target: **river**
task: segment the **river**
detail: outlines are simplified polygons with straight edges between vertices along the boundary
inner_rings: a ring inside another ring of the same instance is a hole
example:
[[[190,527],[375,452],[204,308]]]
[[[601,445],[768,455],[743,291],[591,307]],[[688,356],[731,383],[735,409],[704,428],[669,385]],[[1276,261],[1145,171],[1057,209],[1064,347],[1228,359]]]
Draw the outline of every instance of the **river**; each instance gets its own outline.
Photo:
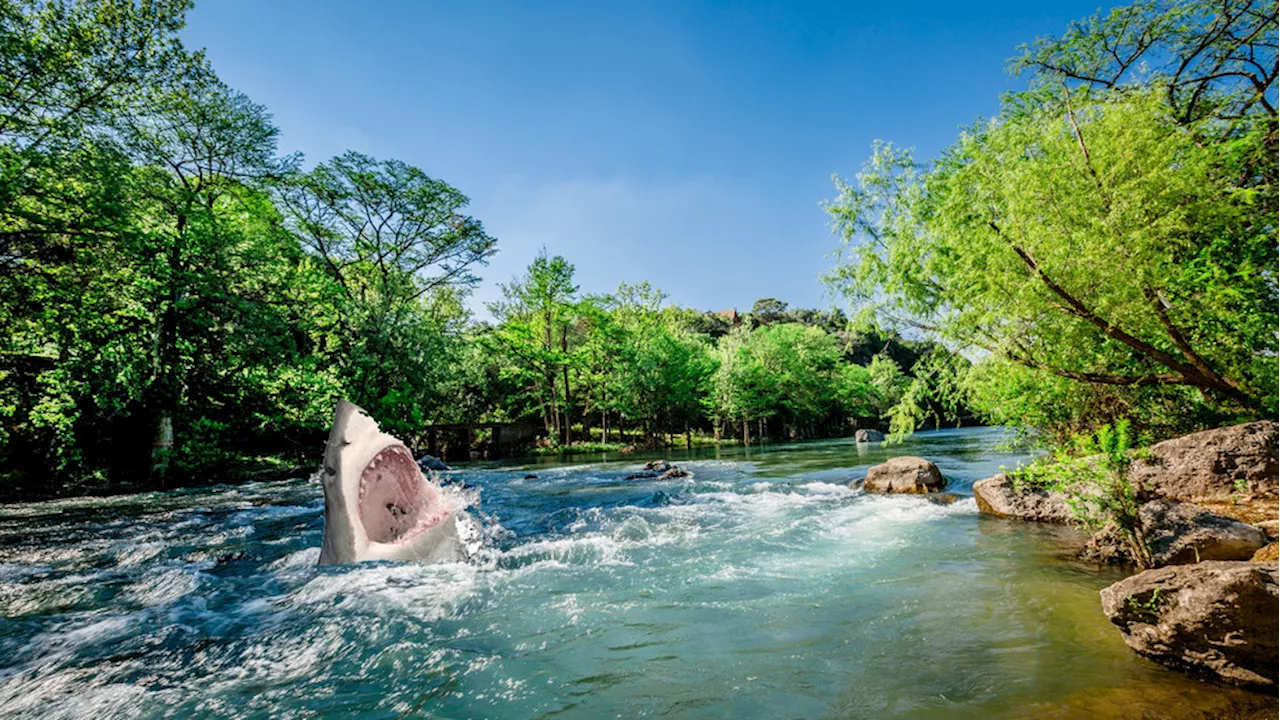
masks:
[[[651,454],[467,465],[452,474],[485,526],[486,547],[472,563],[431,566],[387,563],[315,568],[323,525],[322,489],[309,479],[0,506],[0,715],[18,717],[491,717],[975,718],[1226,717],[1274,708],[1274,699],[1200,683],[1135,656],[1100,612],[1098,591],[1123,575],[1071,560],[1072,530],[980,517],[969,492],[972,482],[1023,460],[998,429],[921,432],[897,447],[859,446],[847,440],[667,453],[693,477],[668,481],[623,479]],[[937,463],[960,499],[949,506],[909,496],[870,496],[845,485],[871,465],[897,454],[923,455]]]

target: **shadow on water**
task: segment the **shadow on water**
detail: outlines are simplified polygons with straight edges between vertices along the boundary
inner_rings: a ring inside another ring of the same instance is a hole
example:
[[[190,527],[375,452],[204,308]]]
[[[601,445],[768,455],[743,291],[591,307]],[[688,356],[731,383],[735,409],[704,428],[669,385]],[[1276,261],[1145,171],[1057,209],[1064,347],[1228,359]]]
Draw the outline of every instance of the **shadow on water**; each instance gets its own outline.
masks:
[[[897,447],[829,441],[665,453],[693,475],[685,479],[627,479],[650,454],[462,465],[447,480],[479,490],[472,510],[482,518],[488,546],[476,563],[433,566],[385,563],[315,568],[324,519],[320,488],[305,480],[0,507],[0,709],[13,717],[266,717],[285,716],[598,717],[608,715],[899,718],[1259,717],[1274,711],[1274,698],[1203,684],[1136,657],[1100,613],[1097,592],[1121,576],[1072,559],[1082,537],[1073,530],[979,517],[970,495],[972,482],[1026,458],[1003,447],[998,429],[923,432]],[[937,461],[961,500],[939,506],[917,497],[868,496],[846,485],[876,463],[905,453]]]

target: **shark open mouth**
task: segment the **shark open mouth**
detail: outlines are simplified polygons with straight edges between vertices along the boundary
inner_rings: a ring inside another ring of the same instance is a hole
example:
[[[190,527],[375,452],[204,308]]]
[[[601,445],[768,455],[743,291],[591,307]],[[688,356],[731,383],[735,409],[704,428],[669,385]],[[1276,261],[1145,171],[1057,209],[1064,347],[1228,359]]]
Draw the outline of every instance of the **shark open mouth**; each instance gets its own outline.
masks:
[[[406,447],[397,444],[385,447],[366,466],[360,477],[358,494],[359,516],[369,539],[376,542],[389,543],[397,542],[417,534],[437,523],[440,518],[431,512],[432,506],[439,504],[439,497],[429,497],[435,494],[430,486],[423,482],[420,472],[412,456]]]

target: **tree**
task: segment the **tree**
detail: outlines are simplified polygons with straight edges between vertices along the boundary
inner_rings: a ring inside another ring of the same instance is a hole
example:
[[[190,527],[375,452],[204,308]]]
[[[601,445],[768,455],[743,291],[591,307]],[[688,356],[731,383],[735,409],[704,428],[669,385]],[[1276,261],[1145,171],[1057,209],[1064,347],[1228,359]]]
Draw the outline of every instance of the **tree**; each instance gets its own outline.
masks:
[[[387,317],[438,289],[473,286],[478,280],[473,271],[496,252],[496,241],[485,233],[481,223],[462,212],[470,200],[445,182],[431,178],[417,168],[397,160],[379,161],[351,150],[284,185],[281,199],[291,228],[302,244],[319,257],[347,297]]]
[[[844,240],[844,258],[830,279],[837,288],[887,317],[978,353],[986,364],[1022,366],[1019,377],[1053,385],[1059,377],[1106,393],[1139,423],[1170,428],[1181,421],[1164,413],[1165,408],[1188,402],[1220,414],[1275,414],[1276,297],[1275,186],[1273,169],[1275,118],[1267,103],[1250,100],[1253,85],[1203,78],[1199,98],[1215,97],[1215,108],[1238,107],[1243,116],[1195,112],[1170,101],[1169,78],[1098,88],[1044,84],[1007,100],[999,119],[972,127],[933,166],[918,165],[908,152],[880,143],[855,185],[839,180],[840,197],[828,206]],[[1041,42],[1030,56],[1044,62],[1075,47],[1116,47],[1116,39],[1092,36]],[[1057,428],[1067,431],[1110,421],[1095,414],[1085,392]],[[967,385],[979,405],[991,405],[984,400],[1012,370],[982,370]],[[1186,27],[1163,34],[1164,52],[1193,52]],[[1105,33],[1120,27],[1110,21],[1089,26]],[[1044,421],[1050,414],[1031,411],[1022,420]],[[1271,39],[1264,32],[1256,52],[1265,52]],[[1182,2],[1179,13],[1206,6]],[[1209,43],[1213,28],[1205,27],[1200,44]],[[1200,55],[1187,54],[1187,68]]]
[[[751,311],[753,317],[758,324],[768,324],[779,321],[787,310],[788,303],[772,298],[761,298],[754,303]]]
[[[309,173],[296,173],[294,159],[276,157],[276,130],[266,109],[223,84],[199,54],[187,54],[177,37],[188,2],[111,0],[0,1],[0,418],[0,453],[5,494],[118,490],[181,482],[233,479],[261,460],[309,454],[338,396],[351,396],[379,414],[392,432],[413,431],[463,405],[444,402],[476,379],[468,343],[457,336],[468,318],[461,300],[494,245],[478,222],[460,212],[466,197],[410,167],[349,154]]]
[[[490,310],[501,323],[493,337],[499,349],[524,370],[539,397],[544,426],[564,443],[568,443],[568,407],[569,401],[568,364],[568,343],[569,321],[578,288],[573,282],[574,267],[561,256],[548,257],[545,247],[529,266],[525,275],[501,287],[503,300],[490,306]],[[556,386],[561,379],[564,385]]]
[[[356,401],[378,412],[390,428],[412,433],[443,410],[437,409],[450,382],[451,359],[457,348],[449,330],[465,315],[460,298],[479,281],[474,271],[496,252],[496,243],[479,221],[464,213],[469,198],[451,186],[399,160],[380,160],[349,151],[305,173],[297,173],[278,185],[278,197],[289,229],[333,283],[334,292],[323,298],[331,309],[335,342],[328,355],[340,366]]]
[[[181,67],[174,81],[151,89],[145,101],[148,112],[125,119],[124,142],[139,163],[149,168],[141,177],[144,195],[152,202],[151,212],[159,222],[155,231],[149,234],[156,261],[151,271],[158,287],[150,302],[156,317],[152,378],[144,393],[144,411],[155,419],[151,469],[154,480],[166,477],[175,434],[174,423],[187,389],[185,374],[190,365],[189,344],[184,341],[191,316],[208,300],[207,287],[200,281],[208,277],[208,266],[227,247],[222,218],[233,211],[239,187],[261,183],[282,169],[275,152],[278,132],[265,109],[224,85],[203,62],[195,59]]]
[[[5,272],[22,272],[23,258],[41,263],[64,262],[72,252],[69,245],[79,239],[111,237],[120,231],[124,211],[120,203],[121,184],[128,173],[116,143],[120,121],[138,112],[147,89],[168,82],[170,68],[188,60],[178,38],[190,0],[161,0],[139,4],[123,0],[85,0],[81,2],[38,2],[34,0],[0,0],[0,254]]]
[[[1070,81],[1097,89],[1126,90],[1155,86],[1162,91],[1175,120],[1186,125],[1211,116],[1233,119],[1259,113],[1276,117],[1274,90],[1277,72],[1277,3],[1270,0],[1144,0],[1072,23],[1060,38],[1046,37],[1021,47],[1011,67],[1015,72],[1031,72],[1036,85],[1056,86]]]
[[[837,339],[819,328],[786,323],[735,332],[721,341],[717,354],[719,365],[714,376],[712,411],[720,418],[736,418],[744,423],[744,441],[749,441],[749,421],[779,421],[786,435],[799,437],[816,435],[820,426],[835,424],[840,426],[850,410],[860,411],[867,398],[866,374],[845,370]]]
[[[650,419],[649,431],[660,430],[666,432],[683,429],[688,434],[691,424],[699,421],[703,415],[702,399],[714,367],[707,344],[687,331],[660,322],[646,331],[633,336],[634,350],[623,372],[624,378],[625,407],[632,417]]]
[[[185,13],[191,6],[191,0],[159,0],[139,4],[128,0],[83,0],[79,2],[40,2],[36,0],[5,0],[0,3],[0,141],[30,153],[39,152],[52,143],[80,140],[88,130],[112,126],[114,118],[133,109],[143,91],[163,80],[174,62],[182,63],[186,56],[177,35],[185,23]]]

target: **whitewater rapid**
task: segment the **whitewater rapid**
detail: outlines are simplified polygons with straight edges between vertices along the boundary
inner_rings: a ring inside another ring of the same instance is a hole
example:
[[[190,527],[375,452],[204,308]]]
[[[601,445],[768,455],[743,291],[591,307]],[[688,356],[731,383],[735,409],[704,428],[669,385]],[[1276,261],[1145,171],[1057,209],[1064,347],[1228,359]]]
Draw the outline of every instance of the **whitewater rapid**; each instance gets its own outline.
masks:
[[[927,433],[898,448],[871,448],[838,441],[676,458],[690,478],[625,480],[643,458],[588,463],[473,465],[451,474],[451,493],[482,521],[485,546],[471,562],[440,565],[385,563],[316,568],[324,519],[319,486],[307,479],[118,497],[5,506],[0,513],[0,716],[49,718],[358,716],[527,717],[676,716],[825,717],[1020,717],[1055,708],[1088,708],[1095,698],[1135,686],[1196,696],[1194,684],[1133,657],[1097,610],[1097,590],[1115,577],[1062,559],[1060,530],[980,518],[968,490],[973,481],[1020,461],[997,430]],[[950,505],[906,496],[869,496],[846,485],[870,465],[894,454],[920,454],[937,461],[960,499]]]

